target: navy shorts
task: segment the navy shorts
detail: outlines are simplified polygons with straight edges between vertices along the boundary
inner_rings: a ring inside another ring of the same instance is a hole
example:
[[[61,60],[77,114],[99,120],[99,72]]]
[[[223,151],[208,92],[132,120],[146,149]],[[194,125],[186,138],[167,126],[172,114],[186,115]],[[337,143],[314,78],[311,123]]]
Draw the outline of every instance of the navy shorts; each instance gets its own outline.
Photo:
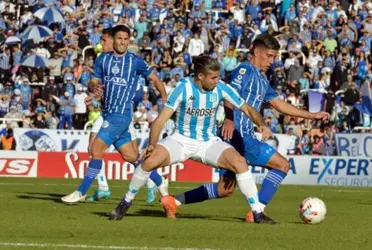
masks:
[[[233,134],[233,138],[230,140],[230,144],[246,159],[249,165],[256,166],[266,166],[267,163],[277,151],[272,147],[266,143],[259,140],[251,136],[247,136],[242,138],[240,133],[236,129]],[[230,176],[231,172],[224,170],[220,170],[220,176]]]

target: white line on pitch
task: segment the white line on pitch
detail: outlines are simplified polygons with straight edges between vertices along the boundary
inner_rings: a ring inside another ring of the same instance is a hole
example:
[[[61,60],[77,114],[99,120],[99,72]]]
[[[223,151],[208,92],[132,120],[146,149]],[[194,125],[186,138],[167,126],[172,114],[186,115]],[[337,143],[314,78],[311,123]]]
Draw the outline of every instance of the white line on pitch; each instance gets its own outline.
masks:
[[[133,249],[148,250],[203,250],[201,249],[208,250],[215,250],[217,249],[203,248],[184,248],[162,247],[149,247],[143,246],[145,247],[137,246],[112,246],[96,245],[92,245],[66,244],[62,244],[40,243],[23,243],[17,242],[19,243],[7,242],[0,242],[0,246],[11,247],[28,247],[49,248],[68,248],[89,249],[114,249],[129,250]]]

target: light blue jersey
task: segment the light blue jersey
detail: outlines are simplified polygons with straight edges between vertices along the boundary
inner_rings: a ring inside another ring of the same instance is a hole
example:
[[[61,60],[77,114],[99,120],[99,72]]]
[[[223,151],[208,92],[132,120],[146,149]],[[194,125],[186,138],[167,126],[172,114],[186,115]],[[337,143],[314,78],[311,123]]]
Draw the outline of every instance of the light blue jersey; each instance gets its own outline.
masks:
[[[244,62],[237,67],[232,73],[232,78],[231,84],[234,89],[238,92],[241,97],[246,103],[250,105],[259,112],[262,106],[262,102],[268,102],[278,97],[277,93],[272,89],[267,78],[261,73],[258,69],[248,62]],[[234,109],[234,123],[235,127],[240,133],[243,137],[247,135],[253,136],[254,134],[253,122],[239,110]]]
[[[97,58],[93,75],[93,77],[101,80],[104,87],[104,114],[117,114],[126,115],[130,117],[132,116],[132,103],[137,89],[138,81],[135,81],[137,75],[142,75],[147,77],[152,73],[151,69],[144,60],[144,59],[129,52],[127,52],[122,56],[115,56],[113,52],[103,53]]]
[[[199,88],[199,86],[194,83],[192,77],[187,77],[180,80],[177,86],[170,94],[166,105],[165,106],[176,111],[176,131],[184,136],[203,141],[207,141],[212,137],[216,136],[216,117],[218,106],[222,100],[227,100],[232,103],[235,107],[239,108],[245,103],[239,96],[234,89],[220,81],[214,89],[210,91],[205,91]]]

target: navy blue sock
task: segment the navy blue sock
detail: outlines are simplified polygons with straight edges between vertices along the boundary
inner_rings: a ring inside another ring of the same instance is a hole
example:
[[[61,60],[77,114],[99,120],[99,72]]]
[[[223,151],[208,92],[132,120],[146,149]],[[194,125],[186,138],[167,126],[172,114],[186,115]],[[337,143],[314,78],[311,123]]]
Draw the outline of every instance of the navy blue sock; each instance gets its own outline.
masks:
[[[79,185],[78,191],[80,191],[82,195],[85,195],[92,184],[96,177],[100,171],[102,167],[102,159],[94,159],[92,158],[89,163],[84,179],[80,186]]]
[[[153,170],[150,175],[150,179],[158,186],[162,184],[163,180],[162,176],[159,174],[158,173],[156,170]]]
[[[266,176],[263,181],[261,189],[259,193],[259,200],[262,204],[266,205],[269,203],[276,192],[281,183],[286,176],[287,174],[284,172],[280,170],[274,169],[272,169]]]
[[[150,175],[150,179],[158,186],[160,186],[162,184],[163,180],[162,176],[155,170],[153,170]],[[137,161],[134,163],[132,164],[136,167],[135,168],[140,165],[143,161],[143,160],[141,161]]]
[[[201,186],[197,188],[179,195],[175,196],[176,200],[177,200],[182,204],[186,204],[202,202],[206,200],[219,198],[218,192],[217,183],[209,183]]]

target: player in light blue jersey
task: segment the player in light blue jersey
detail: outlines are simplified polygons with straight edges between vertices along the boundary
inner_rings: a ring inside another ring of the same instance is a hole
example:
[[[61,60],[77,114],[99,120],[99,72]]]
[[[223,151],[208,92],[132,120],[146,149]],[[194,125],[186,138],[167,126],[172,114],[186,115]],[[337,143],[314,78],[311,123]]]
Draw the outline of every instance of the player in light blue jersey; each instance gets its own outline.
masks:
[[[111,213],[109,219],[114,220],[121,220],[128,211],[137,192],[147,181],[152,170],[161,167],[184,161],[190,158],[211,166],[230,170],[234,172],[240,189],[246,198],[253,202],[251,207],[254,212],[258,208],[254,205],[258,203],[258,192],[252,175],[244,158],[230,145],[222,141],[216,134],[216,115],[218,106],[221,101],[227,100],[251,118],[258,126],[264,137],[271,136],[271,131],[265,124],[261,115],[254,109],[245,103],[232,88],[219,81],[220,66],[217,60],[207,56],[193,58],[195,75],[181,80],[169,96],[166,105],[151,127],[149,146],[144,153],[145,160],[141,166],[137,167],[129,186],[129,190],[119,204]],[[172,116],[176,111],[176,128],[173,134],[158,142],[161,130],[166,121]],[[174,218],[175,214],[170,211],[166,211],[168,216]],[[265,220],[272,220],[266,216]]]
[[[269,82],[264,74],[271,66],[275,57],[277,56],[280,46],[275,38],[267,34],[264,34],[257,37],[253,43],[252,53],[253,55],[251,62],[245,62],[240,64],[232,73],[232,78],[231,85],[237,91],[247,104],[251,105],[255,110],[260,111],[263,103],[269,103],[272,107],[281,112],[288,115],[310,119],[318,119],[329,120],[329,114],[325,112],[313,113],[297,108],[280,99],[271,87]],[[231,112],[233,107],[227,104],[225,108],[226,114],[226,118],[222,130],[222,134],[223,138],[231,139],[231,143],[240,154],[243,155],[250,165],[257,166],[263,166],[270,169],[262,184],[262,187],[259,193],[259,212],[263,212],[265,207],[270,201],[276,192],[279,186],[287,174],[290,167],[288,160],[277,152],[276,150],[264,142],[256,138],[254,134],[253,122],[245,116],[237,109]],[[227,197],[231,195],[235,188],[235,181],[234,176],[231,172],[221,171],[222,177],[218,183],[205,184],[198,188],[176,196],[177,205],[199,202],[206,200]],[[254,211],[247,214],[246,219],[247,222],[265,223],[258,214]],[[276,221],[268,221],[273,225]],[[210,189],[216,193],[213,195]]]
[[[166,94],[165,89],[161,82],[142,58],[127,51],[130,35],[130,30],[127,26],[119,25],[112,29],[112,34],[114,42],[114,51],[103,53],[96,59],[93,77],[88,85],[92,93],[98,84],[103,87],[103,96],[104,106],[102,116],[104,120],[92,145],[91,150],[91,159],[83,181],[76,191],[62,198],[63,203],[72,204],[85,200],[87,191],[102,168],[102,160],[105,152],[112,143],[127,162],[136,163],[138,155],[138,149],[133,142],[133,136],[130,131],[129,127],[132,121],[133,105],[133,100],[137,87],[138,81],[135,81],[136,76],[141,75],[150,79],[161,94],[162,99],[166,100]],[[154,175],[159,175],[155,171]]]

